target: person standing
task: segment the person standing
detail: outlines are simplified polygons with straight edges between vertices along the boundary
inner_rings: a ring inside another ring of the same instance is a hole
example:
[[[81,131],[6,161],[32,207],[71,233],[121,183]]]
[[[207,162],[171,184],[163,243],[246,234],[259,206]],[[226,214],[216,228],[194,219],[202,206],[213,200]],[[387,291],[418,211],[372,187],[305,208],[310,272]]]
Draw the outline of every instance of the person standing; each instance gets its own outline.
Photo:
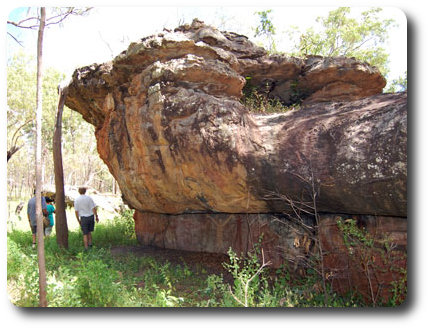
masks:
[[[92,247],[92,232],[94,231],[95,221],[99,222],[96,205],[93,200],[90,196],[85,195],[87,189],[84,187],[80,187],[78,190],[80,195],[76,199],[74,203],[75,213],[77,219],[83,233],[83,237],[84,247],[86,251]]]
[[[35,248],[36,246],[37,221],[36,212],[36,191],[34,190],[33,192],[34,196],[28,201],[27,208],[27,215],[31,229],[32,233],[32,247]],[[47,206],[46,201],[44,196],[41,196],[41,204],[43,216],[47,216]]]
[[[47,216],[48,220],[49,218],[49,226],[46,226],[45,229],[45,236],[49,236],[51,234],[53,226],[54,226],[54,218],[53,214],[55,213],[55,208],[53,204],[53,199],[46,197],[45,200],[46,198],[47,207],[46,205],[48,215]]]

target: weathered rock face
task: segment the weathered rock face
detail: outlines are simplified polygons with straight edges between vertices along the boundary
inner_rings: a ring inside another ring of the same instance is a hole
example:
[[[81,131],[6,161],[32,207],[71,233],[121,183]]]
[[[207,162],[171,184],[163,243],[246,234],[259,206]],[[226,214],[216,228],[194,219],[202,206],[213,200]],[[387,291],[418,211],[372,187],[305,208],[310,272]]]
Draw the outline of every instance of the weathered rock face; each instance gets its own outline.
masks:
[[[392,217],[320,214],[320,229],[317,236],[309,233],[303,225],[290,220],[287,216],[280,214],[194,214],[171,215],[154,213],[144,213],[136,211],[134,216],[137,239],[141,244],[179,250],[191,251],[225,253],[231,248],[237,253],[246,255],[259,241],[266,260],[270,260],[272,267],[287,265],[292,273],[300,274],[312,265],[310,258],[314,255],[317,248],[316,242],[320,243],[324,254],[323,263],[325,270],[325,278],[337,292],[346,293],[358,290],[368,302],[390,297],[394,281],[401,281],[407,268],[407,223],[404,218]],[[354,218],[361,229],[365,229],[376,243],[371,249],[363,242],[349,247],[345,245],[344,236],[336,222]],[[384,247],[385,243],[391,246],[388,250]]]
[[[69,87],[66,105],[82,113],[84,118],[95,125],[99,153],[110,169],[130,206],[141,211],[176,214],[194,212],[254,213],[285,211],[285,204],[265,199],[269,193],[281,193],[298,199],[302,194],[303,184],[298,176],[310,182],[312,175],[318,182],[319,196],[318,207],[321,211],[406,216],[406,95],[378,95],[362,98],[380,92],[385,82],[376,69],[351,59],[311,57],[306,60],[265,55],[264,50],[255,46],[244,37],[231,33],[222,33],[195,20],[192,25],[144,39],[133,44],[110,64],[95,65],[77,70]],[[306,90],[308,105],[297,111],[269,116],[252,114],[239,101],[247,75],[260,86],[270,81],[274,93],[288,97],[288,88],[282,93],[282,86],[291,86],[292,80],[300,91]],[[327,100],[359,100],[352,102],[315,103],[310,101]]]
[[[229,247],[244,252],[264,234],[263,247],[274,265],[279,265],[288,260],[298,261],[310,251],[309,243],[316,239],[304,235],[303,229],[278,216],[292,213],[298,207],[328,215],[320,221],[319,240],[331,257],[326,259],[327,273],[335,282],[346,276],[343,284],[365,286],[368,279],[356,280],[354,268],[348,266],[349,273],[338,265],[346,263],[339,233],[332,226],[337,213],[368,220],[365,215],[371,215],[370,226],[376,221],[380,231],[393,234],[395,244],[406,246],[405,230],[407,211],[407,94],[381,94],[385,81],[376,68],[349,58],[326,58],[314,56],[303,59],[267,54],[263,49],[252,44],[246,37],[230,32],[220,32],[196,20],[192,24],[151,36],[131,45],[111,63],[89,66],[76,70],[67,91],[66,105],[82,114],[84,118],[95,126],[99,153],[116,179],[127,202],[135,211],[136,234],[141,243],[169,248],[225,253]],[[302,102],[301,109],[280,114],[263,115],[251,113],[240,101],[246,82],[287,105]],[[392,230],[384,225],[392,223],[391,218],[399,227]]]
[[[193,214],[171,215],[164,214],[135,212],[135,221],[136,233],[138,240],[141,244],[171,249],[196,251],[203,252],[226,253],[230,247],[239,254],[251,251],[260,238],[264,237],[262,244],[266,260],[270,260],[273,266],[277,267],[291,260],[297,262],[309,253],[310,246],[302,244],[305,233],[302,227],[289,221],[281,215],[267,214],[228,214],[224,213],[210,214]],[[312,242],[309,236],[308,243]]]

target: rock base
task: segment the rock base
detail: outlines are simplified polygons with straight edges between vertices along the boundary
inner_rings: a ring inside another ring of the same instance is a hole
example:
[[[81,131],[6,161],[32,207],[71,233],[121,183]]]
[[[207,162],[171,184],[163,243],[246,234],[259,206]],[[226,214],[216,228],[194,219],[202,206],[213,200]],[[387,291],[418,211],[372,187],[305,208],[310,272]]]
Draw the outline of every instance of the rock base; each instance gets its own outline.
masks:
[[[322,214],[320,220],[320,229],[318,234],[311,219],[304,219],[306,225],[295,223],[285,214],[211,214],[207,213],[171,215],[136,211],[134,215],[136,234],[139,244],[177,250],[219,253],[226,253],[230,247],[238,254],[246,254],[259,242],[266,260],[271,260],[271,266],[277,268],[288,265],[290,271],[299,274],[305,274],[307,268],[311,267],[310,258],[316,255],[320,243],[323,253],[325,278],[335,291],[344,294],[350,291],[358,292],[370,303],[382,300],[387,301],[392,295],[393,281],[400,283],[406,276],[407,230],[407,218],[390,217]],[[366,231],[373,241],[357,239],[353,234],[348,237],[339,228],[338,221],[346,223],[354,219],[361,232]],[[345,245],[345,238],[354,243]]]

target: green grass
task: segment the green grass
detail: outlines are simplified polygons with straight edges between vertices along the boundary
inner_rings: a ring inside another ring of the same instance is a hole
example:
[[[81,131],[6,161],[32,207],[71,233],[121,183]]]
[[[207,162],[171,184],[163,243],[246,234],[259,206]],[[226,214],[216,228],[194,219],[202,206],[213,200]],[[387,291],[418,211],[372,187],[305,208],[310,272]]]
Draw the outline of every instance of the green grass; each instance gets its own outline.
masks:
[[[57,246],[55,237],[46,237],[45,242],[45,251],[47,275],[47,298],[49,307],[242,307],[232,294],[240,297],[244,293],[237,275],[234,283],[227,283],[221,274],[209,275],[203,267],[193,267],[184,263],[174,264],[147,256],[138,256],[131,253],[115,257],[111,254],[110,246],[129,246],[137,244],[134,234],[130,229],[132,222],[131,211],[106,223],[97,226],[94,233],[95,246],[88,252],[83,252],[82,235],[78,230],[69,232],[69,250],[62,249]],[[7,242],[8,247],[7,260],[7,283],[10,299],[16,306],[29,307],[38,306],[38,271],[36,250],[31,248],[31,231],[12,230],[8,233]],[[269,286],[265,272],[250,284],[250,306],[261,307],[315,306],[319,304],[317,295],[311,301],[304,295],[305,285],[294,288],[289,286],[287,273],[278,272],[279,279]],[[235,271],[231,273],[250,277],[258,266],[258,261],[254,258],[249,267],[238,268],[238,263],[234,263]],[[343,305],[354,304],[336,297],[332,305]]]
[[[241,307],[246,298],[249,307],[305,307],[324,306],[324,294],[316,289],[320,279],[312,273],[305,279],[293,280],[287,268],[278,270],[274,277],[269,275],[266,269],[254,277],[261,265],[255,255],[237,256],[230,250],[230,264],[224,265],[234,280],[229,282],[224,279],[222,274],[208,274],[203,265],[189,265],[184,262],[172,263],[149,256],[141,256],[131,253],[115,256],[111,254],[111,247],[120,246],[133,246],[137,244],[133,228],[132,210],[97,225],[93,234],[94,246],[88,253],[83,251],[82,235],[78,228],[69,232],[69,249],[58,248],[55,236],[45,237],[45,252],[47,276],[47,299],[49,307]],[[37,252],[31,246],[31,230],[15,230],[7,232],[7,286],[11,302],[18,306],[27,307],[38,307],[38,275]],[[358,296],[341,297],[330,291],[328,298],[328,306],[339,307],[364,306]],[[248,286],[246,291],[243,283],[249,280]]]
[[[173,265],[167,262],[161,262],[149,257],[140,257],[130,254],[114,258],[109,251],[112,246],[132,246],[137,244],[133,229],[132,213],[129,211],[120,216],[97,225],[93,234],[94,247],[88,252],[83,251],[82,235],[78,229],[69,231],[69,250],[62,249],[57,246],[55,236],[45,238],[45,253],[48,285],[47,294],[49,307],[166,307],[195,306],[200,298],[198,288],[204,287],[204,279],[198,274],[192,273],[186,265]],[[8,232],[7,243],[8,247],[7,260],[8,273],[7,278],[10,299],[16,306],[29,307],[38,306],[38,276],[37,253],[31,246],[31,231],[14,230]]]
[[[70,232],[68,250],[58,248],[55,241],[55,237],[48,237],[45,241],[45,250],[48,288],[47,297],[49,307],[170,307],[195,306],[203,296],[199,296],[199,288],[206,286],[203,279],[192,272],[185,266],[173,265],[167,262],[161,262],[149,257],[140,257],[130,254],[119,257],[112,257],[109,246],[119,244],[136,244],[132,237],[124,238],[113,242],[104,240],[106,231],[113,231],[120,234],[124,227],[110,224],[109,226],[102,225],[96,229],[94,239],[97,245],[88,252],[84,252],[82,246],[82,236],[77,232]],[[37,252],[31,248],[31,232],[14,231],[8,234],[7,277],[10,300],[17,306],[29,307],[38,306],[38,289]]]

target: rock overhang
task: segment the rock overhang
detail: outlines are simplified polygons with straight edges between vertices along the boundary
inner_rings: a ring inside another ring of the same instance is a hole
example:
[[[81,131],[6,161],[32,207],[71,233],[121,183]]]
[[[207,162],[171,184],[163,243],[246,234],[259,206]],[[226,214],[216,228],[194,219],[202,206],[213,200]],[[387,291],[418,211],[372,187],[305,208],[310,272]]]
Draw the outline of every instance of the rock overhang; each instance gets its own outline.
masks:
[[[332,119],[325,120],[328,113],[340,115],[339,111],[332,112],[334,102],[352,102],[350,107],[338,104],[337,108],[346,112],[354,106],[363,107],[365,97],[373,97],[375,113],[383,112],[388,125],[400,125],[396,134],[400,132],[397,142],[402,146],[406,141],[406,124],[398,124],[406,114],[405,98],[373,96],[381,93],[386,81],[375,68],[354,59],[311,56],[304,59],[267,54],[263,49],[252,44],[246,37],[230,32],[221,32],[195,19],[191,25],[187,25],[146,38],[137,43],[133,43],[110,63],[90,66],[76,70],[65,105],[80,112],[86,120],[95,125],[99,153],[120,185],[125,197],[132,207],[140,210],[165,213],[200,212],[262,212],[281,211],[276,203],[268,203],[263,194],[284,187],[288,193],[297,194],[290,186],[297,186],[288,171],[301,171],[313,157],[322,163],[312,170],[325,179],[324,184],[334,180],[348,188],[338,190],[365,189],[373,177],[368,175],[360,181],[365,167],[356,153],[354,161],[337,170],[327,153],[331,153],[335,159],[347,152],[336,147],[336,141],[330,138],[330,134],[345,142],[342,148],[350,148],[344,134],[351,130],[357,117],[345,115],[344,126]],[[307,108],[285,115],[274,115],[279,119],[269,121],[253,115],[240,101],[246,77],[259,88],[269,86],[271,96],[280,98],[286,104],[290,103],[292,94],[301,93]],[[356,209],[343,210],[340,193],[327,189],[322,194],[331,209],[330,200],[333,196],[341,211],[371,212],[375,205],[368,202],[373,196],[364,196]],[[402,186],[406,177],[406,171],[400,171],[390,189],[400,188],[402,211],[395,210],[405,215],[405,190]],[[373,158],[379,157],[389,164],[387,150],[381,148]],[[371,141],[365,139],[354,148],[363,149]],[[377,212],[390,214],[390,207],[378,207]],[[396,156],[402,164],[406,162],[406,155]],[[399,101],[398,111],[388,115]],[[378,180],[389,181],[388,173]],[[274,124],[281,120],[285,125]],[[337,132],[335,127],[344,127]]]

